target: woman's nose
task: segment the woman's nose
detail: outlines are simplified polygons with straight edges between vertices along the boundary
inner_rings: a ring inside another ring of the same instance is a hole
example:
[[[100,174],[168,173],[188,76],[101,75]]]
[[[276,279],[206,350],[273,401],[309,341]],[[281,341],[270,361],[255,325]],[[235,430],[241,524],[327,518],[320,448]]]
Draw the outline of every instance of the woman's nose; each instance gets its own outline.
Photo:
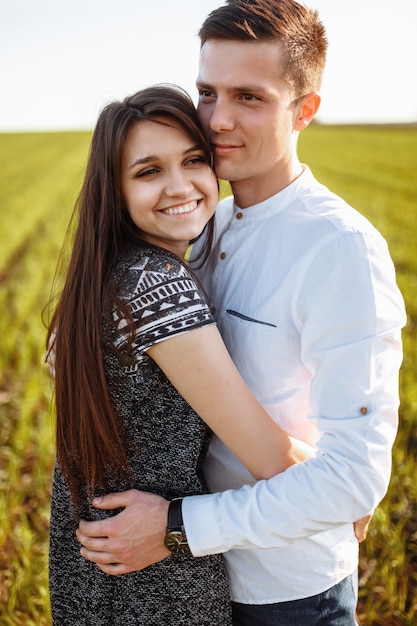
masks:
[[[166,195],[172,196],[187,197],[189,193],[193,190],[193,185],[191,181],[188,173],[181,169],[175,167],[169,174],[166,186]]]

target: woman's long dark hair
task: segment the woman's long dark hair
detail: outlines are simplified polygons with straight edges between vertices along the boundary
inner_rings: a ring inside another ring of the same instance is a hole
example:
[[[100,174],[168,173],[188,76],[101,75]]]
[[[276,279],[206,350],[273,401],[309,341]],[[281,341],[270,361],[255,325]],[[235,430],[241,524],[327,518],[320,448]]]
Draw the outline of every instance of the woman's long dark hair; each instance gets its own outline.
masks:
[[[71,221],[75,229],[71,255],[63,289],[49,326],[48,337],[48,349],[53,342],[55,365],[55,387],[57,422],[56,439],[58,462],[70,489],[75,505],[80,506],[82,493],[86,490],[90,497],[99,489],[109,488],[109,478],[113,484],[130,477],[126,435],[122,421],[115,411],[107,387],[103,359],[103,314],[109,297],[108,288],[110,270],[118,258],[121,247],[130,239],[141,244],[140,233],[130,217],[121,192],[120,180],[123,149],[128,132],[133,125],[143,120],[158,120],[161,116],[168,117],[179,124],[190,137],[200,145],[210,163],[211,158],[210,147],[199,124],[195,107],[187,93],[173,85],[158,85],[143,90],[119,102],[110,103],[101,113],[93,134],[84,182]],[[212,219],[207,228],[206,253],[211,245],[213,225]]]

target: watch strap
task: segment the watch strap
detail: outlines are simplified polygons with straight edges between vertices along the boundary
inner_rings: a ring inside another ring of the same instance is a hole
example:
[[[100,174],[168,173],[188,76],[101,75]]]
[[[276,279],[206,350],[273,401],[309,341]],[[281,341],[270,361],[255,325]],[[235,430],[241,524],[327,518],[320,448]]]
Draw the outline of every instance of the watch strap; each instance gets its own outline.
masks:
[[[183,498],[175,498],[170,502],[168,510],[167,528],[168,530],[176,528],[180,529],[184,528],[183,527],[182,504]]]

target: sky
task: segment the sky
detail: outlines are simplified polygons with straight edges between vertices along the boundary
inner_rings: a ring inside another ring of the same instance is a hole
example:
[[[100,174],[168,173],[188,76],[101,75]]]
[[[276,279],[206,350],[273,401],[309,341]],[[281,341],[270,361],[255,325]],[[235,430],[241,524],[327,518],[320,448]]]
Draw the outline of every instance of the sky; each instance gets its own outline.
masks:
[[[165,82],[181,84],[196,100],[195,80],[198,69],[199,42],[197,32],[206,15],[224,0],[0,0],[0,132],[36,130],[81,130],[93,128],[100,111],[108,102],[121,98],[151,84]],[[417,0],[305,0],[310,7],[317,9],[326,28],[329,42],[328,60],[322,90],[322,104],[317,118],[321,123],[405,123],[417,121],[417,82],[416,77],[417,45]]]

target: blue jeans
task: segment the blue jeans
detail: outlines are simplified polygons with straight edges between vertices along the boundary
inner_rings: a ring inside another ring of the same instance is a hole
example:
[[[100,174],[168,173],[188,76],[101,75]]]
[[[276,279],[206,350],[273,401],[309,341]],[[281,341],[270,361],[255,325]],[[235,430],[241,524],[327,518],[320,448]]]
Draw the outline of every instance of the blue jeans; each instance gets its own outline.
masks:
[[[315,596],[293,601],[288,601],[274,604],[258,605],[249,605],[232,602],[233,626],[357,626],[358,622],[355,619],[357,600],[357,572],[328,590]]]

